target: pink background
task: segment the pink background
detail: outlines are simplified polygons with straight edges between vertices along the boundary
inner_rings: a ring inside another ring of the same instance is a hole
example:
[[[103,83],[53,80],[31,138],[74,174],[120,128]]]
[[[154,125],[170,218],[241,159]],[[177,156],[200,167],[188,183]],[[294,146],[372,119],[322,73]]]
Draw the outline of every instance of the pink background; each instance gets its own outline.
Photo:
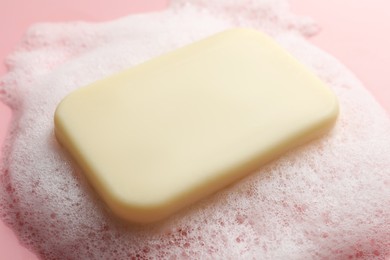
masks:
[[[311,16],[321,25],[322,29],[321,33],[310,41],[339,59],[357,75],[386,110],[390,114],[390,16],[388,12],[390,5],[389,0],[330,0],[324,1],[302,0],[290,0],[293,9],[296,13]],[[163,9],[169,0],[113,0],[109,1],[93,0],[78,1],[74,0],[63,1],[41,0],[30,1],[16,0],[0,0],[0,76],[6,72],[6,68],[3,63],[4,58],[17,44],[27,27],[31,24],[37,22],[54,22],[74,20],[101,21],[113,19],[131,13]],[[0,259],[37,259],[32,253],[20,246],[13,232],[0,221]],[[11,115],[10,110],[4,105],[0,103],[0,148],[3,141]]]

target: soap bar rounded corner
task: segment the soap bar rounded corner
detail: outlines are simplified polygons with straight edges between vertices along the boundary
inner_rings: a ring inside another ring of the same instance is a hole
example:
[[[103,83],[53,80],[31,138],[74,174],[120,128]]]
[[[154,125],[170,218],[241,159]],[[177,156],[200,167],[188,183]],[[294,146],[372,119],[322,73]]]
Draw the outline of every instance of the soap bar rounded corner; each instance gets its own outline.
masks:
[[[324,83],[323,84],[323,88],[329,93],[327,98],[328,100],[327,108],[325,109],[324,110],[324,114],[323,119],[324,123],[328,124],[328,128],[327,130],[331,129],[336,123],[339,117],[340,113],[340,104],[338,100],[338,98],[332,90]]]
[[[333,96],[329,111],[329,119],[331,127],[336,123],[338,118],[340,114],[340,104],[336,95],[332,92],[332,96]]]
[[[167,201],[151,202],[143,204],[144,203],[138,203],[130,202],[127,198],[119,196],[113,195],[113,197],[104,199],[109,210],[120,219],[128,222],[134,224],[148,224],[157,222],[161,221],[175,213],[177,210],[174,202]]]
[[[64,125],[66,125],[66,119],[62,118],[68,113],[69,113],[67,106],[68,106],[68,102],[69,98],[71,100],[77,91],[78,90],[76,90],[67,95],[60,101],[55,110],[53,114],[53,123],[55,135],[57,139],[60,143],[62,138],[64,129]]]
[[[308,141],[298,133],[306,130],[312,138],[329,130],[338,117],[339,109],[337,97],[309,70],[290,56],[268,36],[252,29],[234,28],[185,47],[185,52],[178,50],[146,62],[151,66],[137,65],[98,83],[94,83],[70,94],[60,103],[54,114],[56,137],[70,153],[81,167],[94,188],[113,213],[130,222],[147,223],[159,221],[201,198],[193,191],[208,190],[203,194],[210,194],[226,187],[224,169],[232,169],[254,158],[274,158],[281,153],[295,147],[290,144],[299,142],[284,141],[299,136],[304,142]],[[142,187],[154,184],[156,193],[164,192],[168,202],[152,204],[144,203]],[[283,91],[291,92],[292,87],[295,94],[278,103],[278,98]],[[248,174],[238,171],[233,173],[235,180]],[[210,182],[210,176],[205,176],[204,171],[210,174],[218,181]],[[295,122],[304,122],[304,130]],[[254,42],[249,34],[259,36]],[[305,91],[315,87],[321,91]],[[295,72],[301,73],[303,77],[295,77]],[[182,58],[186,63],[174,62]],[[131,198],[125,196],[132,191]],[[291,110],[292,105],[300,108]]]

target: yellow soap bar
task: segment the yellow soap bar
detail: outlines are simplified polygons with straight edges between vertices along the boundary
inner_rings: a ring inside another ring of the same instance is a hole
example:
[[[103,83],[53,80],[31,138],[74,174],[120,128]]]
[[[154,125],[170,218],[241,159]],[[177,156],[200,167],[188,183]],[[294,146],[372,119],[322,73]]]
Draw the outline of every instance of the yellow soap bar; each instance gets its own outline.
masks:
[[[315,75],[266,35],[250,29],[232,29],[171,52],[75,91],[66,97],[59,105],[55,114],[55,132],[58,140],[70,153],[83,170],[89,181],[112,211],[120,217],[132,222],[145,223],[159,220],[239,179],[290,149],[318,136],[331,128],[338,114],[338,105],[335,96]]]

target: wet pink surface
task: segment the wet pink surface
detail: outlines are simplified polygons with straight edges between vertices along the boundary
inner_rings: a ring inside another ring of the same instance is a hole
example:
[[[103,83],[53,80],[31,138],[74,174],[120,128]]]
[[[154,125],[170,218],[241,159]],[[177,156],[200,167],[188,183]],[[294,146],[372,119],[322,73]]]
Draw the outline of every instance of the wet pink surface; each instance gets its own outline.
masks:
[[[315,1],[309,0],[290,0],[293,10],[300,14],[311,16],[321,25],[322,29],[321,33],[310,41],[339,59],[357,75],[380,103],[390,114],[390,48],[390,17],[388,13],[390,2],[386,0],[342,0]],[[16,0],[12,1],[0,0],[0,62],[9,53],[18,42],[28,26],[37,22],[54,22],[74,20],[101,21],[113,19],[130,13],[161,9],[166,5],[168,0],[118,0],[103,2],[88,0],[82,2],[73,0],[65,1],[55,1],[44,0],[28,1]],[[27,250],[20,246],[14,234],[0,220],[0,259],[36,259],[36,257]],[[3,141],[11,114],[8,108],[0,103],[0,148]],[[0,68],[0,76],[5,73],[6,68],[2,62]]]

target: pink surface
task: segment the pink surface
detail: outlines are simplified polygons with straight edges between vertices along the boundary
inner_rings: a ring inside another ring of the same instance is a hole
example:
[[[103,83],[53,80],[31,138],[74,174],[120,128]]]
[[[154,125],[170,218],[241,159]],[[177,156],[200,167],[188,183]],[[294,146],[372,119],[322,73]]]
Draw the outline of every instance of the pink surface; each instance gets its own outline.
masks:
[[[375,96],[380,103],[390,112],[390,77],[388,71],[390,67],[390,52],[388,48],[390,44],[390,18],[387,13],[390,4],[385,0],[364,0],[360,1],[348,0],[340,1],[336,0],[322,1],[300,0],[291,0],[293,9],[298,13],[310,16],[319,22],[322,28],[321,34],[313,38],[312,42],[337,57],[345,64],[364,82],[366,86]],[[37,22],[49,22],[73,20],[102,21],[125,15],[130,13],[162,8],[168,0],[135,0],[131,1],[119,0],[102,3],[98,1],[57,1],[41,0],[32,2],[19,0],[12,1],[0,0],[0,61],[6,56],[18,42],[22,34],[30,24]],[[18,245],[17,239],[7,227],[0,223],[0,246],[1,258],[10,259],[35,259],[32,255]],[[0,104],[0,146],[11,114]],[[6,71],[3,64],[0,68],[0,75]]]

